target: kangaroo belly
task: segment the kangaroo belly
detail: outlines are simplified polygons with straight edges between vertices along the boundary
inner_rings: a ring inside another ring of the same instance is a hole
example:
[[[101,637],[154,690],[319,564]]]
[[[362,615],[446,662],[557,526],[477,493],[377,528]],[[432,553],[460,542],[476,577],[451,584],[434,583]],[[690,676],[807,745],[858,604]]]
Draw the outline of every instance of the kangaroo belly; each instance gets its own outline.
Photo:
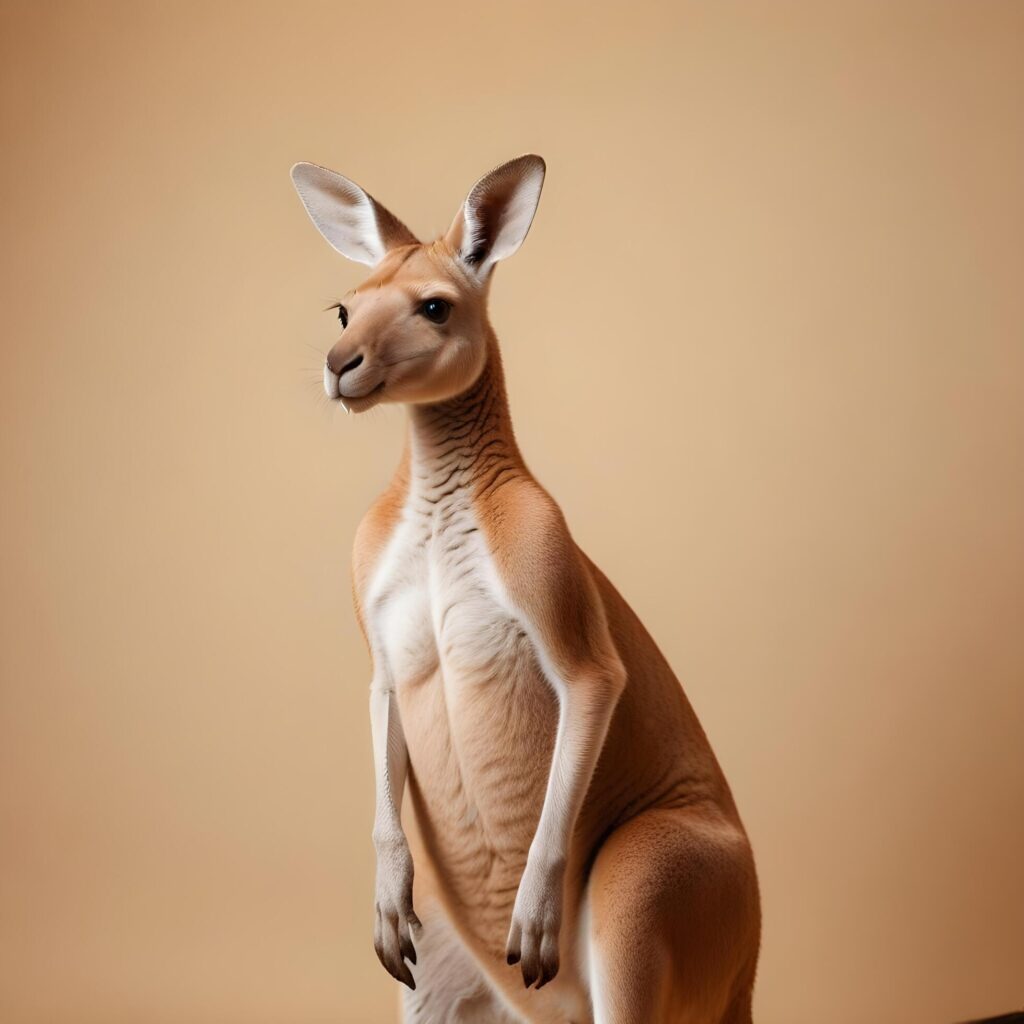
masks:
[[[436,669],[419,683],[399,687],[399,704],[406,735],[418,818],[424,841],[453,906],[467,911],[466,924],[485,942],[503,943],[511,908],[543,802],[557,722],[557,707],[553,693],[539,671],[529,642],[517,624],[483,598],[467,597],[448,606],[440,636]]]

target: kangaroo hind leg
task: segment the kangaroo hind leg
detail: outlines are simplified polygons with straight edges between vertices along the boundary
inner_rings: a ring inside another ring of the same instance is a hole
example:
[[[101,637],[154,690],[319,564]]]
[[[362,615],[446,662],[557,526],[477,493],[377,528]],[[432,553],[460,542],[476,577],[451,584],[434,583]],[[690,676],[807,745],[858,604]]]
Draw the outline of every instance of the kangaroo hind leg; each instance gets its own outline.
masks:
[[[595,1024],[749,1024],[751,991],[759,941],[760,925],[756,879],[750,847],[742,830],[711,807],[647,810],[612,833],[600,848],[588,883],[590,975]]]

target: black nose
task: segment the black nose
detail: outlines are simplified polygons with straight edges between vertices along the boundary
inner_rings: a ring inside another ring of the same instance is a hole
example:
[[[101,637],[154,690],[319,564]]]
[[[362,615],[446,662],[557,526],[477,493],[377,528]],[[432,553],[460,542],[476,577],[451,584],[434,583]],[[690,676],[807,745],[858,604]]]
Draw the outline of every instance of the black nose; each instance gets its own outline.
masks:
[[[340,372],[339,376],[342,376],[346,373],[360,366],[364,360],[364,358],[362,354],[356,356],[343,366]]]

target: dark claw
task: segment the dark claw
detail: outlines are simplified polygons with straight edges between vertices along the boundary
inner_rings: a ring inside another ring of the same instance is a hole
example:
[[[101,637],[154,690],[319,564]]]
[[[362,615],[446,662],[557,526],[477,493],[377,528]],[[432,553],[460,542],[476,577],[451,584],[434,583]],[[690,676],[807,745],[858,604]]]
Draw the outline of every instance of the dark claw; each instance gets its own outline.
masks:
[[[507,963],[510,965],[514,965],[520,961],[521,955],[519,951],[514,951],[507,954]]]
[[[389,973],[399,982],[408,986],[411,990],[415,990],[416,986],[415,981],[411,973],[402,961],[399,968],[394,969],[388,968]]]
[[[559,966],[556,962],[555,964],[548,967],[543,965],[541,975],[536,987],[539,989],[554,979],[558,972]]]

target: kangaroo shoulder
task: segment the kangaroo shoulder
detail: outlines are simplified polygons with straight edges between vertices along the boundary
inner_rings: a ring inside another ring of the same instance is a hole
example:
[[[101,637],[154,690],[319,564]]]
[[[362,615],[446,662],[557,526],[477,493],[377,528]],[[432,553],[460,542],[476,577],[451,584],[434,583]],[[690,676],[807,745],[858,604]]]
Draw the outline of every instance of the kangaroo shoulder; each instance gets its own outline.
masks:
[[[534,577],[538,572],[570,569],[574,572],[582,564],[560,507],[543,487],[530,477],[511,482],[490,500],[481,503],[478,514],[491,551],[504,575]]]
[[[363,516],[356,530],[352,554],[352,586],[357,615],[362,625],[362,599],[368,589],[375,570],[388,543],[400,523],[408,492],[408,478],[407,465],[403,462],[387,489],[378,497]]]
[[[500,503],[495,502],[481,521],[499,576],[514,604],[550,643],[564,649],[568,661],[586,660],[589,651],[609,649],[606,618],[602,597],[588,561],[573,539],[561,509],[546,491],[533,480],[524,480],[502,489]]]

